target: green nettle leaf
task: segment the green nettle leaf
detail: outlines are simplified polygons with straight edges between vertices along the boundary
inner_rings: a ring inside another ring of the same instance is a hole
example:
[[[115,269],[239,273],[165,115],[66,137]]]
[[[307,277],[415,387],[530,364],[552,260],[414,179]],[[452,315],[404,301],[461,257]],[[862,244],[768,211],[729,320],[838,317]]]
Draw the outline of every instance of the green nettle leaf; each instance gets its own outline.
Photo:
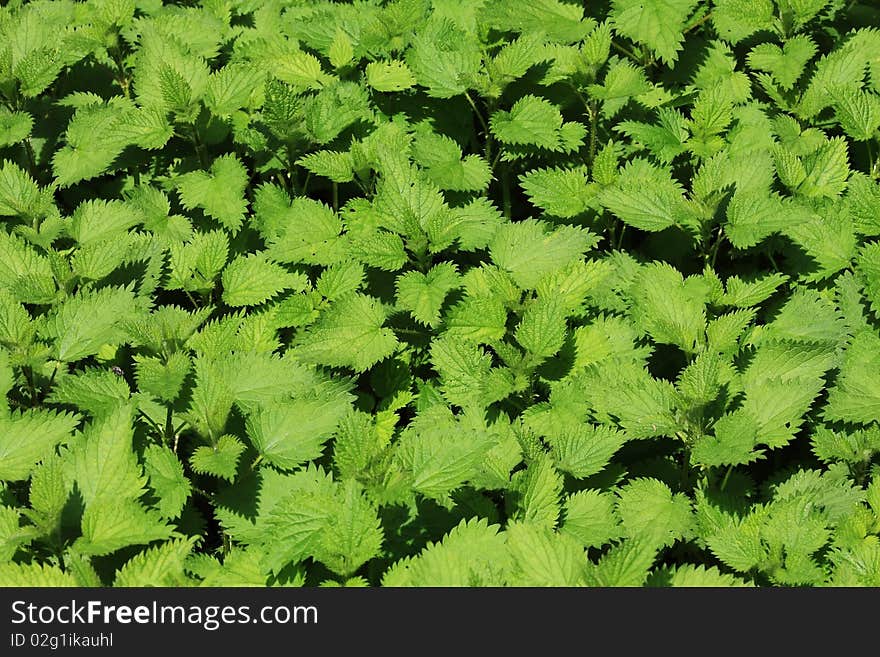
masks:
[[[491,129],[496,138],[503,143],[515,146],[534,146],[551,151],[574,151],[580,144],[585,134],[583,125],[572,122],[566,123],[557,107],[545,99],[531,95],[520,98],[508,111],[500,110],[491,116]]]
[[[595,26],[595,21],[584,17],[583,7],[560,0],[538,0],[534,2],[527,0],[512,0],[509,2],[499,3],[488,9],[492,24],[502,29],[527,33],[537,31],[545,33],[550,40],[568,44],[581,41]]]
[[[94,502],[120,502],[124,500],[137,500],[144,491],[145,480],[136,456],[132,449],[133,432],[132,407],[128,405],[119,407],[101,419],[91,423],[78,438],[72,449],[74,476],[79,490],[87,506]]]
[[[414,490],[428,497],[441,498],[447,495],[475,475],[486,450],[486,446],[476,441],[467,441],[449,434],[429,435],[431,434],[414,436],[412,440],[405,442],[401,448],[407,468],[411,470],[413,479],[412,485]]]
[[[446,316],[447,336],[459,338],[465,341],[488,344],[501,339],[506,331],[507,311],[502,303],[494,297],[468,297],[452,308]]]
[[[131,398],[131,390],[126,380],[112,371],[96,368],[88,368],[79,372],[65,375],[53,388],[50,398],[55,403],[72,405],[95,416],[102,416]]]
[[[66,468],[65,461],[62,457],[54,453],[43,458],[42,462],[32,471],[29,494],[30,510],[24,510],[27,516],[44,535],[50,534],[59,528],[63,512],[67,504],[73,488],[73,483],[65,473]]]
[[[77,541],[77,547],[83,554],[101,556],[131,545],[144,545],[153,541],[167,539],[171,536],[173,528],[165,523],[157,512],[145,509],[141,504],[130,500],[116,501],[103,498],[98,502],[89,505],[83,515],[82,522],[82,535]]]
[[[353,159],[350,153],[323,150],[304,156],[297,160],[297,164],[303,167],[308,171],[316,175],[325,177],[335,182],[351,182],[354,178]]]
[[[398,343],[393,331],[382,326],[386,318],[386,311],[378,300],[362,294],[353,294],[337,301],[325,312],[312,328],[299,339],[296,351],[297,357],[305,361],[336,367],[350,367],[357,371],[364,371],[377,362],[392,354]]]
[[[508,544],[514,563],[513,572],[515,585],[524,586],[583,586],[586,582],[586,562],[583,550],[577,541],[568,535],[530,524],[514,523],[509,525],[506,532]]]
[[[65,571],[59,566],[46,565],[37,563],[12,563],[0,564],[0,586],[9,587],[75,587],[80,585],[76,578],[70,573]]]
[[[620,536],[619,519],[616,512],[614,496],[610,493],[591,489],[579,491],[569,496],[565,503],[564,510],[564,521],[560,530],[574,537],[586,547],[599,547]]]
[[[669,545],[678,539],[688,537],[692,530],[693,518],[690,500],[681,493],[672,493],[666,484],[656,479],[644,478],[633,480],[621,489],[618,494],[617,511],[620,517],[623,530],[627,535],[634,536],[657,545]]]
[[[632,161],[622,169],[614,184],[602,190],[598,197],[603,206],[627,223],[637,228],[648,231],[660,231],[673,226],[685,227],[692,226],[694,221],[693,212],[686,203],[681,186],[664,170],[654,166],[645,160],[637,159]]]
[[[338,502],[327,530],[323,533],[316,558],[324,563],[331,570],[343,576],[351,575],[370,559],[378,555],[382,547],[384,534],[374,506],[353,481],[348,481],[337,495]]]
[[[199,446],[193,453],[190,459],[190,465],[195,472],[202,474],[207,474],[222,478],[232,482],[235,478],[238,461],[241,455],[245,451],[245,447],[236,436],[225,434],[218,437],[214,446]]]
[[[451,403],[463,407],[480,407],[504,398],[513,391],[513,381],[509,371],[501,368],[493,368],[491,356],[477,344],[449,337],[433,340],[431,347],[431,360],[439,375],[440,387],[445,398]]]
[[[374,506],[369,502],[356,482],[351,481],[341,484],[326,479],[322,481],[303,481],[272,507],[267,519],[268,536],[272,541],[267,563],[272,570],[277,571],[286,564],[297,562],[308,556],[320,561],[336,573],[349,576],[382,548],[383,537]]]
[[[556,460],[559,468],[578,478],[584,478],[597,473],[607,466],[611,458],[622,446],[626,439],[624,433],[609,427],[583,425],[569,431],[547,438],[552,446],[552,453]]]
[[[515,336],[518,343],[536,359],[542,360],[556,354],[562,346],[566,336],[566,308],[556,297],[537,300],[526,309],[521,322],[516,329]]]
[[[730,574],[721,572],[715,567],[695,566],[687,564],[673,569],[657,570],[648,582],[648,586],[681,587],[747,587],[753,585]]]
[[[559,512],[559,499],[563,486],[563,479],[552,464],[552,460],[545,457],[530,464],[526,470],[515,473],[511,480],[512,486],[511,490],[518,494],[517,508],[512,515],[515,519],[528,523],[542,525],[549,528],[554,528],[557,523]]]
[[[342,222],[333,210],[320,202],[305,198],[297,198],[289,205],[285,202],[276,222],[263,228],[263,233],[269,242],[266,257],[281,263],[329,264],[340,259],[341,254],[339,237],[343,227]]]
[[[401,559],[387,571],[383,578],[384,586],[424,586],[434,583],[439,586],[503,585],[506,581],[505,571],[512,565],[512,557],[506,545],[506,534],[499,531],[500,526],[488,523],[484,518],[475,518],[463,520],[443,537],[441,541],[431,543],[415,556],[409,559]]]
[[[612,547],[588,572],[587,581],[588,585],[597,586],[633,587],[645,585],[651,568],[657,556],[657,547],[647,541],[632,539],[628,539]]]
[[[421,132],[413,144],[413,156],[417,163],[425,169],[430,180],[442,189],[458,191],[480,191],[486,189],[492,177],[490,165],[479,155],[471,154],[463,157],[461,146],[451,138],[431,132]]]
[[[385,62],[370,62],[365,69],[367,83],[374,89],[381,92],[394,92],[408,89],[415,85],[416,78],[404,62],[396,60]]]
[[[54,345],[53,350],[55,357],[63,361],[72,362],[97,353],[104,344],[114,344],[121,339],[121,322],[136,313],[137,303],[129,288],[106,287],[95,292],[85,292],[69,298],[59,305],[48,318],[43,330],[45,337],[51,339]]]
[[[698,290],[690,289],[680,273],[670,266],[663,263],[655,263],[650,265],[646,265],[635,279],[632,290],[631,316],[635,324],[650,334],[656,342],[674,344],[693,354],[701,344],[706,323],[705,301],[700,295]]]
[[[288,271],[282,266],[267,260],[263,254],[255,253],[233,260],[224,268],[221,279],[223,286],[223,301],[228,305],[233,307],[259,305],[286,289],[304,289],[308,284],[304,277]]]
[[[185,174],[177,181],[177,189],[183,206],[188,209],[201,208],[207,215],[216,219],[225,227],[236,232],[242,223],[247,204],[244,194],[248,181],[247,170],[235,155],[224,155],[214,161],[208,172],[196,171]]]
[[[0,236],[0,287],[9,292],[15,300],[25,303],[48,304],[55,299],[57,292],[57,284],[50,259],[14,235],[3,232]]]
[[[686,19],[697,4],[696,0],[614,0],[611,14],[617,31],[636,42],[644,44],[653,50],[659,58],[668,64],[675,62],[682,43]]]
[[[759,422],[747,412],[739,409],[731,414],[724,416],[717,420],[714,426],[714,436],[702,436],[695,445],[690,458],[696,463],[714,466],[748,463],[760,456],[760,452],[755,451],[755,447],[758,442]]]
[[[812,58],[818,47],[808,35],[796,35],[785,42],[782,48],[774,44],[764,43],[754,47],[749,53],[747,61],[751,68],[771,73],[776,81],[782,88],[787,90],[792,88],[802,74],[806,65]]]
[[[186,563],[196,543],[196,538],[192,537],[187,539],[176,539],[147,549],[128,560],[116,573],[113,584],[118,587],[158,587],[185,586],[190,582],[185,573]]]
[[[835,115],[845,132],[855,141],[868,141],[874,138],[880,126],[880,95],[859,90],[847,90],[842,92],[840,96],[835,102]]]
[[[842,193],[846,186],[846,182],[850,172],[848,164],[848,150],[846,142],[842,137],[836,137],[829,141],[814,153],[804,158],[806,174],[804,178],[798,185],[798,191],[809,197],[834,197]]]
[[[876,420],[880,411],[880,337],[869,331],[864,331],[854,337],[845,354],[839,377],[829,391],[828,402],[825,408],[825,417],[830,420],[838,420],[867,425]]]
[[[347,401],[338,399],[322,400],[301,399],[260,407],[246,422],[247,433],[258,452],[266,461],[282,469],[290,469],[319,457],[323,451],[324,444],[333,434],[339,422],[348,409]]]
[[[735,192],[727,208],[727,222],[724,228],[726,234],[736,248],[743,249],[754,246],[770,235],[783,230],[789,226],[804,220],[807,215],[807,211],[784,201],[776,195],[763,192]]]
[[[425,274],[415,271],[407,272],[398,277],[396,284],[398,306],[411,312],[414,319],[427,326],[438,326],[441,316],[441,309],[448,293],[459,286],[459,277],[456,266],[450,263],[440,263]]]
[[[733,43],[741,41],[758,31],[771,29],[775,16],[775,8],[772,0],[717,0],[712,17],[714,25],[721,37]]]
[[[217,116],[230,116],[237,110],[248,105],[252,96],[262,83],[264,76],[256,67],[239,64],[230,64],[211,74],[207,83],[205,95],[205,105]]]
[[[36,533],[20,526],[21,512],[17,509],[5,506],[0,508],[0,563],[6,563],[11,561],[18,549],[30,543]]]
[[[148,356],[135,356],[135,372],[139,390],[146,392],[166,402],[172,402],[178,397],[186,379],[191,370],[191,362],[188,356],[180,352],[176,352],[169,355],[164,364],[160,358]]]
[[[11,111],[5,107],[0,110],[0,147],[7,147],[22,141],[30,136],[33,125],[33,118],[27,112]]]
[[[595,192],[588,187],[586,166],[570,169],[557,168],[533,170],[521,176],[522,187],[532,203],[546,211],[550,215],[565,218],[575,217],[586,211],[595,196]]]
[[[79,417],[73,414],[48,411],[29,410],[22,412],[14,412],[0,419],[0,480],[9,481],[26,480],[37,463],[54,452],[55,447],[70,437],[72,431],[78,425]]]
[[[466,92],[470,81],[479,75],[481,64],[481,55],[478,43],[473,34],[466,33],[452,21],[438,14],[436,18],[430,19],[412,40],[411,47],[407,50],[406,63],[413,72],[419,84],[427,89],[429,97],[445,99],[453,97]]]
[[[864,287],[865,295],[871,304],[875,313],[880,313],[880,242],[871,242],[864,247],[858,257],[858,266],[860,271],[865,278],[866,282]]]
[[[537,220],[527,220],[522,222],[502,226],[496,233],[489,246],[493,261],[499,266],[510,273],[516,283],[525,288],[533,288],[544,276],[562,268],[576,260],[596,244],[597,238],[586,230],[568,226],[563,226],[553,229],[545,222]]]
[[[66,144],[52,155],[52,165],[56,183],[63,187],[94,178],[104,173],[122,152],[126,145],[126,140],[119,136],[117,129],[124,120],[127,110],[125,103],[111,101],[105,104],[95,97],[97,102],[78,108],[69,123],[65,134]]]
[[[191,488],[190,481],[185,477],[182,464],[173,451],[166,447],[156,445],[152,445],[144,452],[144,464],[150,487],[154,490],[159,498],[157,508],[163,517],[173,519],[179,516],[190,494]]]
[[[45,205],[44,194],[36,183],[28,173],[12,162],[4,160],[0,169],[0,216],[28,216],[40,212]]]

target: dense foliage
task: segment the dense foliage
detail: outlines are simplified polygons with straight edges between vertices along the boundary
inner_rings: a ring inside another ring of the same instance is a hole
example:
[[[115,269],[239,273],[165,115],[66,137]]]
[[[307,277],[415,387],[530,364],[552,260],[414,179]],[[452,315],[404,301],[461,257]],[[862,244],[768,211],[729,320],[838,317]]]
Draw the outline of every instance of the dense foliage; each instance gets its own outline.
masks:
[[[880,8],[871,0],[407,0],[340,3],[305,0],[211,0],[162,4],[157,0],[8,2],[0,17],[0,585],[880,585],[880,164]]]

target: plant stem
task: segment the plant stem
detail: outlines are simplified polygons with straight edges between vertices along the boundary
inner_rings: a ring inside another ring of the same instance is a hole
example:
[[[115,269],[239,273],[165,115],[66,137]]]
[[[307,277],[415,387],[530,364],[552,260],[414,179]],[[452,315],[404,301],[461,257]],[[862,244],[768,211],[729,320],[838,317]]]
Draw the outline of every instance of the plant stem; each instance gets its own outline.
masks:
[[[162,433],[162,429],[157,425],[155,421],[151,418],[143,411],[139,409],[138,411],[138,415],[148,422],[148,423],[155,431],[158,437],[161,439]]]
[[[614,48],[627,56],[637,63],[641,64],[640,59],[629,49],[613,41],[612,40],[611,44]]]
[[[26,379],[30,401],[30,406],[35,406],[37,402],[36,399],[36,389],[31,366],[27,365],[22,367],[22,371]]]
[[[681,484],[683,489],[688,489],[689,471],[689,454],[687,450],[683,450],[682,454],[681,471]]]
[[[39,173],[37,169],[35,152],[34,152],[30,137],[27,137],[23,143],[30,175],[35,180],[39,181]]]
[[[597,147],[597,136],[598,110],[596,102],[592,101],[588,107],[590,123],[589,130],[589,141],[588,164],[592,169],[593,162],[595,158]]]
[[[173,424],[173,412],[170,403],[166,408],[166,417],[164,431],[164,442],[167,444],[171,444],[175,434]]]
[[[700,26],[709,20],[712,16],[712,12],[710,11],[702,17],[688,27],[683,31],[683,34],[686,34]]]
[[[54,383],[59,367],[59,363],[56,362],[56,364],[51,375],[49,379],[46,387],[43,392],[42,399],[44,400]]]
[[[118,42],[111,50],[113,59],[117,69],[117,81],[122,89],[125,96],[127,97],[131,97],[130,82],[124,66],[122,54]]]
[[[404,335],[410,335],[416,337],[424,338],[428,335],[428,331],[420,331],[412,329],[400,328],[395,328],[392,330],[396,333]]]
[[[194,308],[198,309],[201,308],[201,305],[197,303],[193,296],[192,295],[189,290],[184,289],[184,292],[190,302]]]
[[[502,191],[502,201],[504,217],[508,220],[510,220],[512,216],[512,207],[511,194],[510,175],[509,168],[505,165],[502,169],[501,179]]]
[[[334,212],[338,212],[339,208],[339,203],[338,184],[335,180],[332,183],[332,205]]]
[[[717,232],[717,236],[711,249],[706,258],[711,267],[714,268],[716,260],[721,244],[725,239],[722,228],[720,225]]]
[[[720,488],[723,492],[725,489],[734,466],[733,465],[729,465],[724,476]]]
[[[208,167],[207,156],[207,152],[204,145],[199,137],[198,132],[193,124],[190,131],[190,137],[202,168],[207,169]]]
[[[479,110],[475,102],[469,92],[465,92],[465,96],[479,122],[484,134],[485,143],[484,146],[485,159],[492,165],[492,145],[493,147],[491,134],[488,123]]]

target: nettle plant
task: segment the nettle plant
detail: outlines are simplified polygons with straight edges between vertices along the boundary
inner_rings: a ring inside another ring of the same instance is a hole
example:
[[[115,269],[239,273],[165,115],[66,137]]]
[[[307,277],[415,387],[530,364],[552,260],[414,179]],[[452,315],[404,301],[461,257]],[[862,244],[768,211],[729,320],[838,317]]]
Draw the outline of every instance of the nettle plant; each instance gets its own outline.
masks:
[[[212,0],[163,4],[157,0],[13,1],[0,8],[0,467],[0,585],[342,585],[725,586],[880,585],[880,169],[880,9],[870,0],[619,0],[575,3],[552,0],[364,0],[350,4],[303,0]]]

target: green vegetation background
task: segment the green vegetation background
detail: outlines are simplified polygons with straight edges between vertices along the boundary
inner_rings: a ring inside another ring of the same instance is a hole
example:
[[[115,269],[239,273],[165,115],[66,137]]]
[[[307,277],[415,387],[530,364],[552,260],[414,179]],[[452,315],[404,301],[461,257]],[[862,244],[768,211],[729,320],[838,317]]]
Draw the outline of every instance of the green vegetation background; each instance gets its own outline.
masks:
[[[880,8],[869,0],[501,0],[293,1],[50,0],[8,3],[0,9],[0,573],[0,585],[412,585],[613,586],[668,585],[880,585],[880,183]]]

